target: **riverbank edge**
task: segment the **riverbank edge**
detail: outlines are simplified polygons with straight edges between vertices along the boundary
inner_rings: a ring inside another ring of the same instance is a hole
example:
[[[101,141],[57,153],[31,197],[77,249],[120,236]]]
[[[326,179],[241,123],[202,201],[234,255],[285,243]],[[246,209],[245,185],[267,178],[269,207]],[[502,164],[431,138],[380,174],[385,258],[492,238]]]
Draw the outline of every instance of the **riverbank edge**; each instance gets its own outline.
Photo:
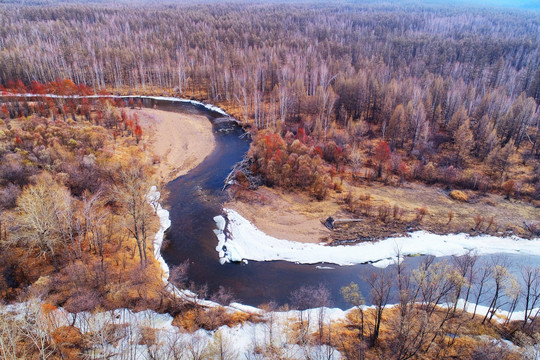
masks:
[[[191,302],[200,306],[212,308],[221,306],[220,304],[204,299],[199,298],[196,294],[189,290],[185,289],[181,289],[177,287],[169,281],[170,273],[170,268],[162,256],[161,251],[166,232],[171,226],[170,214],[169,210],[164,209],[161,204],[161,193],[157,190],[157,186],[152,186],[147,194],[147,201],[153,208],[155,213],[158,218],[160,226],[153,238],[153,254],[161,269],[161,279],[165,285],[165,288],[174,296],[182,300]],[[145,98],[153,98],[157,100],[171,101],[186,102],[199,106],[203,106],[207,109],[224,115],[229,116],[225,111],[211,104],[205,104],[195,101],[183,99],[156,97],[142,97]],[[232,303],[224,307],[229,311],[239,311],[252,314],[260,314],[261,310],[251,306],[238,303]]]
[[[161,195],[157,191],[157,187],[153,186],[150,191],[149,196],[149,201],[155,210],[160,222],[160,227],[154,239],[154,256],[159,263],[162,270],[162,278],[166,284],[172,288],[171,292],[176,295],[180,294],[187,295],[188,291],[178,289],[168,282],[169,274],[169,269],[168,265],[161,256],[161,247],[165,234],[171,223],[168,210],[163,209],[159,201]],[[332,320],[345,320],[347,315],[352,309],[345,310],[325,308],[315,308],[302,311],[293,310],[285,312],[271,312],[275,314],[284,314],[287,319],[291,316],[302,319],[299,314],[323,311],[327,309],[331,316]],[[151,317],[142,313],[151,313],[157,316],[161,315],[149,310],[139,313],[134,313],[132,310],[120,308],[99,314],[110,314],[120,320],[120,316],[115,316],[118,312],[128,314],[127,317]],[[231,334],[237,329],[242,329],[257,325],[254,323],[247,323],[248,326],[242,325],[231,328],[227,326],[219,327],[220,331],[225,331],[229,330]],[[226,307],[237,311],[245,311],[253,308],[262,314],[262,310],[241,304],[237,304],[238,308],[232,306]],[[501,310],[496,313],[495,320],[501,322],[508,313],[507,311]],[[199,300],[197,304],[205,306],[220,306],[220,305],[209,301]],[[163,318],[167,323],[170,321],[169,327],[173,327],[171,314],[165,314]],[[473,304],[467,303],[462,306],[469,312],[469,307]],[[517,319],[522,313],[516,312],[511,319]],[[479,306],[477,314],[481,315],[483,307]],[[363,306],[362,309],[370,309],[375,308],[372,306]],[[75,322],[77,314],[70,314]],[[397,305],[389,305],[385,308],[391,308]],[[213,333],[206,330],[207,336]],[[439,306],[450,306],[447,304],[442,304]],[[64,311],[64,309],[57,309]],[[461,307],[461,301],[459,307]],[[159,328],[157,324],[156,328]]]
[[[214,217],[216,228],[215,232],[218,242],[216,249],[219,255],[221,263],[229,262],[256,261],[285,261],[306,264],[334,264],[342,266],[347,266],[359,264],[370,264],[380,268],[384,268],[395,263],[398,257],[424,255],[442,256],[463,255],[469,252],[475,252],[481,255],[522,253],[533,256],[540,256],[540,237],[529,240],[513,236],[504,238],[486,235],[473,236],[463,233],[442,235],[420,231],[408,233],[408,236],[382,239],[375,242],[366,242],[354,245],[329,246],[325,244],[309,244],[274,238],[261,231],[252,223],[233,209],[223,209],[223,215]]]
[[[195,302],[200,305],[213,307],[222,305],[209,301],[197,299],[197,296],[189,290],[178,289],[168,281],[169,275],[169,266],[163,259],[161,255],[161,248],[165,233],[168,228],[167,222],[170,222],[169,211],[162,208],[159,203],[163,217],[160,217],[160,227],[154,239],[154,255],[159,263],[162,270],[162,279],[166,278],[164,281],[171,292],[182,299]],[[135,95],[100,95],[78,96],[80,95],[65,96],[50,94],[10,94],[2,93],[0,96],[5,97],[15,96],[16,97],[40,97],[63,98],[136,98],[161,100],[175,102],[190,103],[197,106],[201,106],[207,109],[231,118],[238,123],[241,123],[235,119],[222,109],[212,104],[206,104],[200,101],[173,97],[157,96]],[[242,311],[259,313],[263,310],[247,305],[233,303],[226,308]],[[388,261],[392,259],[388,258],[381,261]],[[392,263],[391,262],[384,266],[385,267]],[[413,255],[419,255],[418,252]],[[223,232],[227,232],[226,228]]]
[[[171,227],[170,213],[160,205],[161,195],[157,190],[157,186],[153,185],[149,190],[147,194],[147,201],[154,209],[155,213],[159,220],[160,226],[155,235],[152,243],[153,249],[153,255],[160,267],[161,271],[160,277],[164,284],[166,289],[174,296],[182,300],[191,302],[204,307],[217,307],[221,305],[212,301],[201,299],[194,293],[186,289],[180,289],[170,282],[169,283],[170,268],[161,255],[161,249],[165,236],[165,232]],[[67,95],[45,94],[17,94],[1,92],[0,97],[13,97],[24,98],[28,97],[55,98],[70,98],[77,99],[92,98],[96,99],[101,98],[131,98],[150,99],[174,102],[187,103],[207,109],[228,118],[228,120],[240,124],[240,122],[218,106],[213,105],[194,100],[175,97],[136,95]],[[232,303],[225,307],[228,311],[238,311],[255,314],[260,314],[261,310],[252,306],[236,303]]]

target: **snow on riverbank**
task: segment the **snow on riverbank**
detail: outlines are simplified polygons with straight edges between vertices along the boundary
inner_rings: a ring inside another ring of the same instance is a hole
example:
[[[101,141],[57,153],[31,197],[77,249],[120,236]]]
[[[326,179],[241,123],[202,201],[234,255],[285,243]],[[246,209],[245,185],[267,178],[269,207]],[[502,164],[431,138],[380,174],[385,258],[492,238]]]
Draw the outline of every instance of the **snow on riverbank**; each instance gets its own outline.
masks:
[[[88,339],[86,354],[92,357],[122,359],[128,354],[130,359],[211,358],[219,354],[226,354],[227,358],[236,359],[255,358],[255,354],[270,348],[280,349],[283,358],[292,359],[302,359],[307,358],[336,360],[343,358],[337,350],[325,345],[298,345],[298,338],[294,330],[298,321],[302,318],[308,324],[308,333],[317,333],[321,321],[326,329],[333,324],[347,321],[347,315],[351,310],[343,310],[335,308],[316,308],[303,311],[292,310],[283,312],[276,311],[261,314],[263,322],[247,322],[232,327],[222,326],[214,331],[199,330],[190,333],[173,325],[173,317],[168,314],[160,314],[150,310],[135,312],[124,308],[101,312],[81,312],[73,315],[61,308],[46,311],[39,299],[0,307],[0,314],[4,319],[9,318],[19,321],[18,325],[25,327],[25,333],[42,336],[62,327],[72,325],[80,330]],[[501,323],[509,313],[500,310],[493,319]],[[476,313],[479,319],[487,313],[487,307],[479,306]],[[512,320],[521,320],[524,313],[513,313]],[[470,312],[474,310],[474,305],[468,302],[465,307]],[[462,309],[465,304],[461,299],[457,308]],[[111,329],[117,329],[114,337],[111,336]],[[397,305],[388,305],[387,310]],[[375,308],[364,306],[364,310]],[[488,336],[488,340],[497,340]],[[148,337],[149,332],[153,337]]]
[[[228,222],[224,217],[220,216],[214,218],[218,227],[215,231],[218,238],[218,244],[217,249],[221,262],[250,260],[259,261],[267,261],[280,260],[305,264],[328,263],[343,265],[351,265],[372,262],[374,266],[385,267],[393,263],[398,250],[403,257],[417,254],[438,256],[462,255],[470,251],[474,251],[481,255],[486,255],[498,253],[513,254],[522,254],[540,256],[540,239],[528,240],[515,237],[501,238],[487,235],[481,236],[470,236],[466,234],[459,234],[439,235],[421,231],[411,233],[409,237],[396,237],[374,242],[369,242],[346,246],[327,246],[323,244],[301,243],[278,239],[265,234],[235,211],[230,209],[224,209]]]
[[[160,222],[160,227],[155,236],[153,241],[154,255],[162,270],[162,279],[169,291],[180,299],[192,302],[202,306],[211,307],[221,306],[214,302],[198,298],[198,296],[190,290],[180,289],[168,281],[170,272],[168,264],[166,263],[161,254],[161,250],[166,230],[171,226],[171,222],[168,210],[163,209],[159,201],[161,195],[156,186],[152,186],[147,195],[147,202],[153,207]],[[235,308],[232,303],[229,310],[233,311],[237,310],[254,313],[257,313],[258,309],[255,309],[248,306],[241,308],[242,304]]]
[[[293,326],[300,318],[300,311],[276,312],[261,314],[262,318],[268,322],[247,322],[233,327],[222,326],[214,331],[200,329],[192,333],[173,325],[173,317],[168,314],[160,314],[150,310],[135,312],[124,308],[101,312],[81,312],[73,315],[62,308],[45,311],[39,299],[0,307],[0,315],[20,320],[22,325],[32,326],[25,331],[40,335],[51,332],[64,326],[72,325],[80,330],[89,340],[86,355],[93,358],[123,359],[127,356],[131,359],[148,359],[197,358],[202,359],[215,358],[220,354],[226,354],[226,358],[235,359],[243,359],[252,358],[259,351],[271,348],[281,349],[282,356],[288,359],[321,358],[332,360],[342,359],[340,353],[336,350],[325,345],[298,345]],[[312,319],[309,330],[313,332],[317,331],[317,316],[323,311],[325,326],[345,318],[346,312],[339,309],[324,309],[305,310],[304,319],[308,316]],[[147,337],[150,329],[154,330],[151,338]],[[112,333],[115,328],[117,332]]]
[[[147,196],[147,200],[154,209],[159,219],[160,227],[158,231],[156,232],[153,244],[154,250],[154,256],[159,263],[162,270],[162,277],[163,281],[168,281],[169,275],[169,268],[167,264],[164,260],[161,254],[161,248],[164,240],[165,232],[171,225],[171,221],[169,217],[169,211],[162,208],[162,207],[159,201],[161,194],[157,190],[157,186],[152,186]]]
[[[44,94],[15,94],[11,93],[3,92],[0,96],[5,97],[38,97],[61,98],[71,98],[75,99],[80,98],[134,98],[149,99],[170,101],[175,102],[190,103],[194,105],[201,106],[211,111],[213,111],[225,116],[229,117],[230,115],[222,109],[218,107],[211,104],[206,104],[199,101],[193,100],[174,97],[154,96],[146,96],[130,95],[126,96],[116,95],[89,95],[85,96],[77,95],[66,95]]]

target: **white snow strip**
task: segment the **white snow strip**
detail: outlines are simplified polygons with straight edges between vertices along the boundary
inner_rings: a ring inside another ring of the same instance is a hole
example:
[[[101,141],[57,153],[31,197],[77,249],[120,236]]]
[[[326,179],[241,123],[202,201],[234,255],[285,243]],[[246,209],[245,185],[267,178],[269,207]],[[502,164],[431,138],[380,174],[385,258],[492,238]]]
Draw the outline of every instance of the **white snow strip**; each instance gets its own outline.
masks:
[[[241,311],[246,313],[259,314],[261,315],[264,314],[264,311],[258,308],[251,306],[238,303],[235,302],[230,304],[227,307],[233,310]]]
[[[378,261],[373,262],[371,265],[372,265],[379,268],[385,268],[391,265],[397,264],[398,262],[398,258],[394,256],[394,257],[389,258],[385,259],[382,259]],[[404,260],[403,256],[401,256],[400,258],[402,262]]]
[[[420,254],[438,256],[463,255],[470,251],[474,251],[481,255],[486,255],[498,253],[515,254],[522,254],[540,256],[540,239],[527,240],[513,236],[505,238],[485,235],[479,236],[471,236],[462,233],[458,234],[440,235],[419,231],[411,233],[409,237],[396,237],[374,242],[368,242],[347,246],[328,246],[324,244],[308,244],[278,239],[268,235],[261,231],[235,211],[230,209],[224,209],[228,222],[226,238],[223,230],[216,231],[219,241],[216,249],[219,253],[221,261],[241,261],[245,259],[259,261],[270,261],[279,260],[306,264],[327,263],[342,265],[351,265],[365,263],[375,263],[374,265],[383,268],[395,262],[395,257],[398,252],[403,256],[410,256]],[[222,226],[223,222],[220,216],[213,219]]]
[[[233,327],[221,326],[215,331],[198,330],[191,334],[173,325],[173,317],[168,314],[159,314],[151,310],[136,312],[123,308],[98,313],[84,312],[70,314],[61,307],[44,314],[41,301],[35,300],[30,302],[17,303],[6,306],[0,306],[0,313],[22,320],[29,316],[36,320],[34,325],[36,332],[49,332],[53,329],[72,324],[84,334],[95,336],[103,336],[109,333],[111,326],[127,325],[129,330],[113,341],[108,341],[105,336],[102,341],[94,342],[92,349],[88,349],[87,354],[99,355],[100,358],[123,359],[128,352],[131,359],[148,359],[150,351],[154,358],[166,359],[171,358],[171,350],[176,349],[174,358],[192,358],[194,353],[200,353],[200,358],[209,358],[216,349],[217,334],[220,335],[222,346],[218,349],[227,351],[229,358],[240,359],[248,358],[258,349],[272,348],[281,348],[286,358],[296,359],[303,358],[322,358],[321,354],[326,354],[325,359],[342,359],[339,352],[324,345],[311,345],[299,346],[291,331],[291,323],[299,320],[300,311],[276,312],[265,313],[261,310],[235,304],[248,310],[258,310],[260,315],[267,319],[272,318],[272,322],[266,323],[262,322],[256,323],[247,322]],[[317,330],[317,316],[323,312],[325,325],[345,318],[346,312],[338,309],[319,308],[305,311],[304,315],[312,317],[309,330],[313,332]],[[148,329],[156,329],[155,343],[147,345],[140,341]]]
[[[475,306],[476,306],[476,315],[479,316],[484,316],[488,313],[489,307],[484,305],[474,305],[476,303],[467,302],[463,299],[459,299],[458,302],[457,309],[463,309],[469,313],[475,313]],[[515,311],[510,315],[509,311],[499,309],[495,313],[493,319],[494,320],[500,323],[504,322],[509,316],[511,320],[515,321],[518,320],[523,320],[525,316],[525,310],[519,311]],[[441,304],[440,307],[453,306],[453,304]],[[536,308],[531,310],[532,314],[534,314],[540,309]]]
[[[163,258],[161,254],[161,249],[164,238],[165,232],[171,225],[171,221],[169,217],[169,211],[162,208],[162,207],[159,201],[161,195],[156,186],[152,186],[147,195],[147,200],[154,209],[160,221],[160,227],[155,236],[153,244],[154,246],[154,256],[159,263],[162,270],[162,279],[166,285],[166,288],[173,294],[180,299],[192,302],[202,306],[211,307],[216,307],[221,306],[217,303],[199,298],[196,294],[189,290],[184,289],[180,289],[168,281],[170,273],[168,265]],[[223,229],[225,225],[223,222]]]
[[[181,98],[174,97],[154,96],[146,96],[130,95],[126,96],[116,95],[89,95],[85,96],[77,95],[66,95],[44,94],[15,94],[11,93],[3,92],[0,97],[38,97],[61,98],[71,98],[75,99],[80,98],[139,98],[159,100],[163,100],[175,102],[192,103],[190,104],[202,106],[207,109],[218,113],[224,116],[230,117],[230,115],[222,109],[214,105],[210,104],[206,104],[199,101]]]
[[[216,349],[216,341],[221,341],[221,350],[225,349],[231,358],[241,359],[250,357],[254,351],[271,347],[280,348],[284,357],[291,358],[342,359],[341,354],[335,350],[325,346],[309,345],[302,347],[297,344],[297,338],[291,330],[300,319],[300,314],[305,321],[310,318],[308,332],[313,333],[318,330],[319,320],[324,322],[325,326],[342,321],[346,321],[347,315],[352,309],[344,310],[333,308],[316,308],[303,311],[267,312],[237,304],[230,305],[242,307],[246,310],[257,310],[266,322],[253,323],[249,322],[232,327],[222,326],[215,331],[198,330],[191,334],[173,325],[173,317],[168,314],[159,314],[150,310],[136,312],[123,308],[98,313],[84,312],[71,314],[60,308],[44,313],[41,301],[37,300],[0,306],[0,314],[23,321],[29,317],[33,319],[36,333],[49,332],[53,329],[73,324],[84,334],[102,336],[109,333],[111,326],[118,325],[129,325],[128,332],[111,342],[106,340],[94,342],[93,348],[88,350],[88,354],[99,354],[105,358],[120,359],[129,352],[132,359],[148,359],[147,355],[152,352],[155,358],[170,358],[172,348],[176,349],[178,358],[187,358],[194,353],[208,354]],[[146,345],[139,341],[149,328],[156,330],[155,343]],[[459,300],[458,309],[464,308],[469,312],[474,311],[474,304]],[[509,313],[505,311],[498,311],[494,317],[495,321],[504,322]],[[479,305],[475,312],[479,318],[486,315],[488,308]],[[516,312],[511,316],[511,320],[523,320],[523,313]],[[373,309],[373,306],[362,306],[364,310]],[[387,310],[397,305],[388,305]],[[454,306],[450,304],[440,306]]]
[[[334,267],[326,266],[316,266],[316,269],[323,270],[332,270],[336,269]]]
[[[156,186],[152,186],[147,196],[147,200],[154,209],[159,219],[160,223],[160,227],[155,236],[153,244],[154,246],[154,256],[159,263],[162,270],[162,277],[163,281],[167,281],[169,277],[169,268],[167,264],[164,260],[161,254],[161,249],[165,234],[165,232],[171,225],[171,221],[169,217],[169,211],[162,208],[162,207],[159,201],[160,199],[160,192],[158,192]]]

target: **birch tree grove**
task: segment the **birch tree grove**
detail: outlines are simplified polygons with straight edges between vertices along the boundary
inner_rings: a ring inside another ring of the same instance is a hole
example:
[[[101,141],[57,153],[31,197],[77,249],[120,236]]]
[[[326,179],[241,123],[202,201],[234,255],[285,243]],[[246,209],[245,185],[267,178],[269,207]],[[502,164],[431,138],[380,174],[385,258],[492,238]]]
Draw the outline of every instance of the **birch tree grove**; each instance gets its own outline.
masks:
[[[2,4],[2,43],[0,49],[0,84],[9,91],[44,90],[31,84],[65,78],[76,84],[86,84],[95,92],[170,94],[210,101],[223,107],[243,121],[261,129],[280,124],[281,129],[294,131],[302,127],[319,142],[334,141],[340,145],[358,146],[366,135],[384,138],[396,150],[416,160],[438,164],[440,175],[449,165],[464,170],[488,158],[498,171],[484,171],[483,189],[498,188],[508,177],[506,159],[511,149],[517,150],[525,166],[536,167],[540,154],[540,119],[539,24],[536,15],[524,11],[506,14],[494,9],[464,8],[450,10],[420,3],[415,5],[397,4],[391,10],[375,2],[356,4],[334,3],[313,8],[306,4],[287,5],[211,4],[161,6],[146,4],[134,7],[121,2],[115,5],[101,4],[88,5],[78,4],[44,7]],[[414,171],[415,179],[446,183],[449,178]],[[478,182],[458,175],[451,183],[472,188],[478,190]],[[347,139],[329,139],[341,130],[367,127],[366,131],[350,131]],[[540,188],[529,182],[527,194],[534,197],[540,195]],[[451,150],[454,164],[450,164],[445,156],[433,156]],[[398,35],[414,27],[414,34]]]

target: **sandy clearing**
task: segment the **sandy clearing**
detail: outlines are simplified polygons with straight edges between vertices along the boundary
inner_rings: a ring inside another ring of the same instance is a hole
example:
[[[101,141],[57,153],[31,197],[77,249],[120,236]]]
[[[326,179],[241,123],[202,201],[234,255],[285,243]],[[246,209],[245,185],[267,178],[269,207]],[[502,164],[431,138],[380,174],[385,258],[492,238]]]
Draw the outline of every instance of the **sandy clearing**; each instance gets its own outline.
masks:
[[[259,202],[253,202],[247,203],[240,200],[231,200],[224,204],[224,208],[233,209],[254,224],[263,232],[273,237],[303,243],[319,243],[326,240],[332,233],[321,222],[328,214],[327,209],[319,209],[319,202],[303,197],[302,194],[287,194],[264,187],[260,187],[256,192],[265,199],[263,203]],[[310,212],[302,212],[303,207],[309,208]],[[288,199],[292,197],[295,199]]]
[[[148,142],[153,154],[159,158],[157,173],[166,183],[178,177],[187,173],[201,163],[215,148],[215,140],[212,125],[205,116],[189,115],[153,109],[130,109],[129,114],[137,113],[143,132],[149,135]]]
[[[361,238],[372,239],[382,239],[406,234],[410,225],[416,217],[416,209],[425,207],[429,212],[418,225],[418,229],[438,234],[467,233],[472,235],[489,234],[495,236],[511,233],[521,237],[530,237],[531,233],[524,228],[524,223],[538,223],[538,209],[532,204],[515,199],[505,200],[502,195],[493,194],[481,195],[469,191],[472,201],[465,203],[451,199],[444,190],[436,186],[428,186],[416,183],[407,183],[399,187],[388,186],[377,183],[369,185],[356,185],[343,182],[345,190],[341,193],[331,192],[324,201],[316,201],[307,194],[300,192],[295,193],[273,188],[259,187],[254,197],[263,201],[247,201],[241,197],[237,200],[231,200],[223,206],[236,211],[262,231],[275,238],[306,243],[314,243],[331,240],[338,241]],[[344,199],[349,191],[356,197],[369,195],[373,214],[369,216],[351,214],[345,210]],[[391,219],[382,223],[377,216],[377,208],[382,205],[397,206],[404,212],[397,221]],[[362,221],[341,226],[334,231],[329,231],[320,223],[329,216],[336,218],[358,218]],[[475,216],[480,216],[484,219],[476,229]],[[453,215],[452,222],[448,220],[450,210]]]

